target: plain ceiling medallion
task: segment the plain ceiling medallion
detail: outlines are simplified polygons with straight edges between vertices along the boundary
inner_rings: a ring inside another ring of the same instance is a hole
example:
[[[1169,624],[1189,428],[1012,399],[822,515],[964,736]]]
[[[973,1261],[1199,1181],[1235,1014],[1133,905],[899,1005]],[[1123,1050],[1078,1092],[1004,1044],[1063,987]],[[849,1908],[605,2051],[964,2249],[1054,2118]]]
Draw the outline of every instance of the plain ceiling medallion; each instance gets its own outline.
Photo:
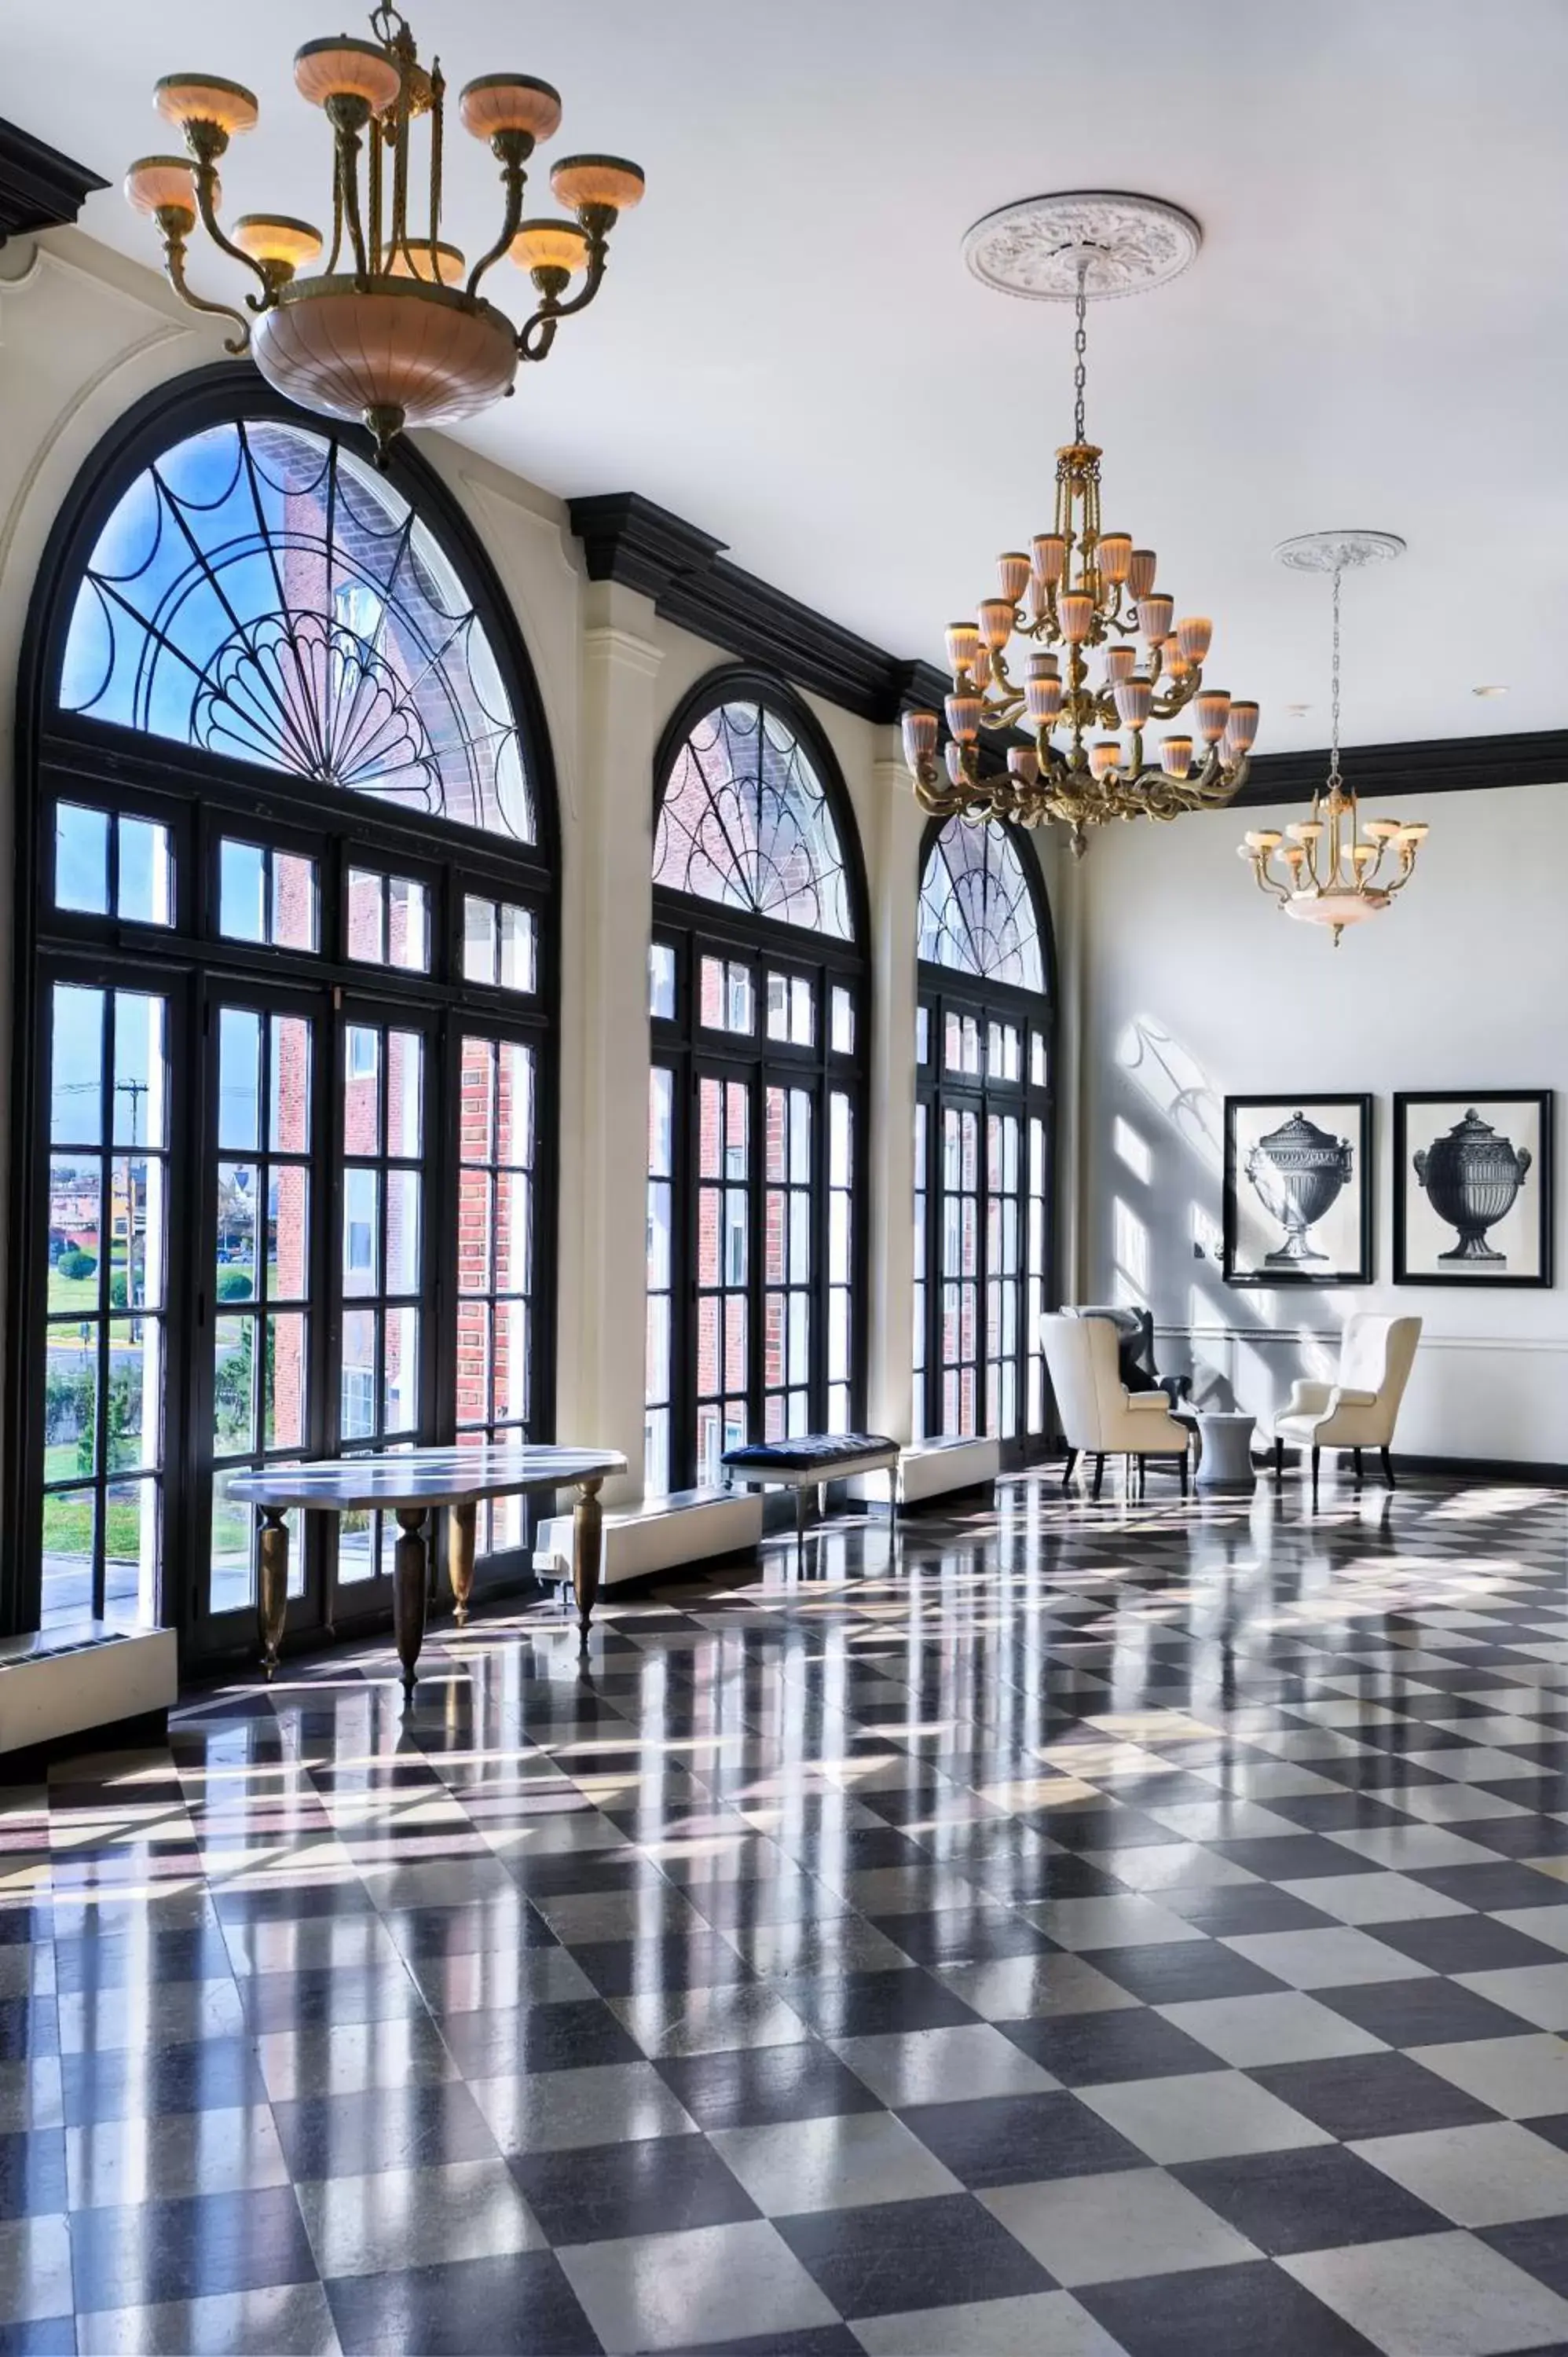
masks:
[[[998,591],[945,633],[953,688],[944,702],[949,741],[939,762],[940,716],[929,710],[905,713],[904,750],[918,802],[934,817],[1067,826],[1074,856],[1082,855],[1089,829],[1116,819],[1165,819],[1228,802],[1245,781],[1260,708],[1203,683],[1213,624],[1202,614],[1176,619],[1174,597],[1155,589],[1156,553],[1101,524],[1101,448],[1085,437],[1086,306],[1163,285],[1184,270],[1200,247],[1201,231],[1191,216],[1161,199],[1111,192],[1079,191],[1029,199],[989,215],[965,236],[967,265],[985,284],[1013,296],[1075,306],[1073,436],[1057,453],[1054,525],[997,558]],[[1011,730],[1027,719],[1034,741],[1009,747],[1005,774],[982,775],[980,729]],[[1144,759],[1144,726],[1173,719],[1192,705],[1203,749],[1187,735],[1165,736],[1154,759]],[[1008,646],[1015,636],[1032,646],[1018,678],[1008,670]]]
[[[1077,299],[1079,263],[1087,256],[1086,293],[1090,300],[1113,299],[1149,291],[1180,275],[1197,256],[1202,242],[1201,226],[1188,212],[1162,199],[1122,192],[1087,190],[1037,196],[1010,203],[982,218],[964,235],[963,255],[970,271],[988,287],[1025,299],[1071,303]]]
[[[1428,826],[1384,818],[1360,822],[1355,789],[1346,785],[1340,773],[1340,695],[1341,587],[1344,573],[1395,559],[1405,552],[1407,543],[1397,533],[1350,527],[1300,535],[1278,544],[1274,557],[1290,569],[1332,578],[1331,742],[1328,778],[1314,794],[1310,819],[1292,823],[1283,830],[1251,830],[1239,847],[1239,856],[1251,862],[1256,882],[1292,919],[1328,928],[1337,948],[1346,927],[1383,913],[1410,879]],[[1397,858],[1397,873],[1384,874],[1384,861]]]

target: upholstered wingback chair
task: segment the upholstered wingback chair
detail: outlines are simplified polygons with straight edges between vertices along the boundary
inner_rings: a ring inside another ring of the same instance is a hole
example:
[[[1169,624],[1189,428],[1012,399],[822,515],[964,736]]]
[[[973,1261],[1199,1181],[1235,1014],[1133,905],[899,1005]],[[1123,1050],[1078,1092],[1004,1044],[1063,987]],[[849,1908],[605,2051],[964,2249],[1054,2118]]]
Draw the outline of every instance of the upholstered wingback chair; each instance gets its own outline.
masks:
[[[1093,1496],[1101,1496],[1106,1455],[1122,1454],[1132,1465],[1151,1457],[1178,1459],[1183,1493],[1187,1494],[1189,1430],[1171,1415],[1163,1392],[1130,1392],[1122,1382],[1118,1361],[1118,1329],[1105,1318],[1065,1314],[1048,1315],[1041,1319],[1041,1337],[1069,1453],[1062,1487],[1069,1486],[1080,1454],[1096,1457]]]
[[[1299,1379],[1274,1423],[1274,1469],[1276,1481],[1283,1478],[1284,1448],[1310,1451],[1313,1499],[1316,1504],[1320,1454],[1324,1448],[1351,1449],[1357,1480],[1361,1476],[1361,1449],[1378,1448],[1387,1485],[1394,1488],[1391,1447],[1401,1403],[1411,1372],[1423,1323],[1419,1317],[1359,1312],[1349,1318],[1343,1331],[1338,1374],[1333,1383]]]

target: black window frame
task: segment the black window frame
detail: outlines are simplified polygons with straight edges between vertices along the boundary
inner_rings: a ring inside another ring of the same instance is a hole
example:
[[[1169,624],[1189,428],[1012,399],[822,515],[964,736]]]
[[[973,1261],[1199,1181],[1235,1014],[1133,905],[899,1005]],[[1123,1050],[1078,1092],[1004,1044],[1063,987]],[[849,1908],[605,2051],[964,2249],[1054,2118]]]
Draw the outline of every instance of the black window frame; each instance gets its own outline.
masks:
[[[872,992],[869,899],[856,820],[836,757],[816,717],[793,689],[775,673],[751,666],[730,666],[709,673],[684,697],[666,726],[656,755],[653,787],[654,824],[676,761],[693,729],[723,703],[754,703],[794,735],[826,796],[843,861],[852,936],[848,941],[738,910],[654,883],[651,941],[674,952],[675,1014],[671,1019],[650,1016],[650,1066],[672,1071],[669,1490],[677,1493],[697,1480],[698,1082],[705,1072],[744,1080],[752,1094],[746,1406],[751,1437],[762,1437],[765,1354],[763,1224],[766,1192],[764,1109],[768,1084],[808,1088],[811,1097],[810,1418],[813,1430],[828,1421],[830,1097],[837,1090],[847,1095],[852,1111],[850,1424],[865,1420],[868,1296],[867,1228]],[[706,954],[747,963],[754,977],[754,1028],[746,1036],[703,1027],[699,1018],[700,960]],[[766,975],[769,969],[811,976],[818,996],[815,1036],[810,1048],[767,1035]],[[835,984],[852,992],[855,1044],[848,1055],[832,1048],[832,991]]]
[[[1054,1307],[1057,1281],[1057,1103],[1059,996],[1055,937],[1046,881],[1032,843],[1024,831],[1005,826],[1030,895],[1041,954],[1044,987],[1041,993],[918,958],[916,1025],[925,1014],[927,1053],[916,1061],[916,1102],[925,1112],[925,1166],[915,1180],[926,1192],[925,1258],[915,1277],[925,1286],[924,1358],[921,1429],[929,1438],[942,1436],[942,1122],[947,1110],[972,1111],[978,1116],[979,1220],[975,1361],[979,1375],[975,1431],[983,1437],[989,1430],[992,1405],[987,1392],[985,1331],[988,1261],[985,1168],[987,1120],[992,1114],[1015,1114],[1020,1121],[1020,1296],[1015,1353],[1018,1430],[1000,1442],[1001,1465],[1008,1470],[1038,1461],[1049,1453],[1053,1413],[1047,1377],[1042,1372],[1042,1420],[1037,1433],[1028,1429],[1029,1283],[1027,1262],[1030,1121],[1043,1121],[1045,1232],[1041,1308]],[[949,1071],[943,1061],[945,1022],[949,1013],[974,1018],[980,1028],[982,1070],[976,1076]],[[997,1081],[988,1071],[987,1039],[992,1023],[1013,1024],[1020,1033],[1020,1081]],[[922,834],[917,890],[921,889],[947,821],[932,818]],[[1030,1032],[1045,1037],[1046,1081],[1042,1088],[1032,1081]]]
[[[295,409],[246,365],[220,365],[169,382],[131,408],[89,459],[57,516],[37,578],[23,641],[17,710],[11,1195],[3,1489],[12,1544],[0,1568],[0,1635],[38,1627],[42,1602],[41,1512],[43,1406],[34,1372],[47,1297],[48,1006],[52,981],[158,976],[172,1004],[171,1132],[177,1166],[171,1177],[161,1620],[177,1631],[186,1669],[249,1649],[249,1630],[204,1616],[197,1507],[210,1483],[211,1447],[199,1416],[213,1306],[200,1256],[210,1092],[201,1052],[203,1012],[223,984],[318,994],[339,1035],[345,1001],[416,1012],[439,1046],[425,1080],[433,1181],[443,1192],[427,1228],[441,1243],[422,1283],[433,1372],[421,1413],[424,1437],[446,1442],[455,1432],[455,1351],[437,1344],[456,1318],[458,1042],[464,1027],[524,1035],[535,1049],[532,1432],[553,1437],[561,908],[558,805],[552,747],[538,683],[517,622],[478,533],[437,474],[404,439],[391,453],[388,479],[437,540],[485,631],[524,746],[535,841],[523,843],[58,708],[57,690],[77,587],[103,526],[133,480],[179,442],[217,425],[244,422],[290,424],[374,463],[371,441],[360,429]],[[157,926],[53,908],[56,799],[162,821],[178,864],[174,925]],[[318,948],[301,952],[226,939],[218,931],[218,838],[260,831],[267,843],[317,856]],[[422,974],[348,956],[347,868],[353,865],[411,875],[431,885],[432,968]],[[528,996],[464,978],[460,917],[465,889],[527,905],[535,923],[535,988]],[[306,1598],[290,1610],[290,1625],[331,1633],[335,1587],[313,1534]],[[532,1577],[527,1539],[504,1563],[499,1587]],[[389,1599],[380,1594],[365,1627],[384,1621]]]

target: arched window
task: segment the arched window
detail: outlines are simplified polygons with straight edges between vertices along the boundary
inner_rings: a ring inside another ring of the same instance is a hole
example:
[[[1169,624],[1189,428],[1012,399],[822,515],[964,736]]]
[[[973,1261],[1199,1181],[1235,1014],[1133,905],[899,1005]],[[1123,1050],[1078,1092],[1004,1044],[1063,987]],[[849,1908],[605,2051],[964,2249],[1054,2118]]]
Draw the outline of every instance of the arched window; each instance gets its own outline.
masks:
[[[830,751],[808,713],[776,683],[736,672],[705,683],[675,718],[659,760],[650,999],[651,1029],[645,1486],[651,1494],[716,1478],[723,1450],[746,1439],[852,1426],[860,1412],[863,1307],[861,1179],[865,1035],[865,895],[852,815]]]
[[[12,1485],[22,1546],[6,1606],[13,1627],[131,1609],[177,1625],[193,1661],[249,1644],[254,1577],[252,1516],[227,1495],[236,1471],[300,1458],[547,1434],[550,1414],[548,1262],[533,1243],[548,1209],[555,920],[551,766],[531,673],[485,560],[458,513],[411,451],[382,477],[359,436],[302,419],[242,371],[220,371],[155,395],[91,463],[41,571],[23,679],[30,783],[18,844],[24,1128],[14,1254]],[[392,1530],[315,1515],[295,1536],[291,1627],[365,1623],[389,1609]],[[527,1568],[524,1517],[499,1505],[479,1536],[489,1580]]]
[[[1037,1336],[1050,1275],[1053,1149],[1053,1012],[1048,914],[1034,852],[1009,830],[953,820],[929,832],[920,884],[916,1136],[915,1426],[918,1435],[991,1433],[1019,1460],[1045,1436],[1045,1371]]]

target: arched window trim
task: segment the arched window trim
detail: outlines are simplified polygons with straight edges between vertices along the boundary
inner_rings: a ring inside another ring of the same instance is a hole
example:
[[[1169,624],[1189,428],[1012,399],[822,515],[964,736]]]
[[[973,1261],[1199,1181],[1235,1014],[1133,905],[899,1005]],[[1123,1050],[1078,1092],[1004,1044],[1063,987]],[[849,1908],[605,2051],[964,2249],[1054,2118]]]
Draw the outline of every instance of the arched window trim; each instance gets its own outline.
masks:
[[[847,940],[741,911],[723,903],[655,883],[654,899],[684,922],[700,913],[705,929],[775,938],[781,948],[808,937],[829,961],[862,968],[867,964],[870,931],[868,888],[854,813],[836,756],[824,730],[805,701],[782,678],[757,667],[736,664],[714,670],[699,680],[677,706],[660,737],[655,759],[652,803],[653,824],[657,827],[669,779],[690,735],[707,715],[723,704],[754,702],[786,726],[799,740],[824,792],[839,843],[850,913],[851,937]]]
[[[677,1014],[651,1021],[651,1062],[672,1075],[675,1111],[671,1190],[675,1281],[671,1290],[671,1488],[703,1476],[694,1450],[698,1198],[695,1138],[698,1077],[727,1070],[747,1078],[760,1107],[763,1073],[793,1075],[815,1092],[812,1233],[812,1420],[821,1420],[832,1389],[826,1362],[830,1099],[834,1091],[848,1097],[853,1121],[850,1400],[850,1423],[864,1421],[867,1318],[867,1189],[872,1008],[869,899],[855,814],[832,748],[808,706],[782,679],[756,666],[726,665],[705,674],[680,702],[660,737],[655,761],[652,801],[655,828],[668,780],[693,726],[723,702],[755,702],[797,737],[822,785],[838,838],[852,929],[850,940],[762,917],[655,883],[652,893],[653,944],[671,958]],[[759,1010],[757,1040],[745,1046],[704,1029],[698,1020],[698,976],[703,952],[749,960],[759,974],[767,965],[820,971],[823,980],[816,1046],[811,1050],[767,1040]],[[831,1051],[829,998],[835,981],[849,992],[854,1010],[854,1049],[842,1056]],[[762,1220],[754,1203],[754,1266],[761,1247]],[[757,1376],[755,1363],[747,1381],[754,1413]]]
[[[296,409],[243,364],[223,364],[165,383],[131,409],[92,454],[57,517],[40,565],[23,640],[18,698],[18,776],[54,742],[97,749],[134,770],[137,747],[147,746],[146,768],[228,783],[247,801],[272,801],[299,819],[308,811],[341,827],[345,794],[268,769],[59,708],[55,698],[77,585],[100,536],[134,479],[177,443],[214,426],[242,422],[277,422],[338,441],[369,465],[374,446],[360,426],[329,423]],[[528,754],[535,836],[532,844],[355,794],[350,797],[354,832],[413,848],[436,829],[445,839],[469,843],[478,859],[509,862],[543,876],[559,872],[557,783],[542,700],[511,610],[473,524],[439,475],[404,436],[390,452],[387,479],[431,529],[469,597],[490,646]]]
[[[923,1366],[916,1380],[926,1387],[919,1407],[927,1434],[943,1430],[940,1389],[941,1312],[940,1261],[942,1199],[940,1146],[935,1125],[944,1101],[954,1095],[979,1106],[986,1102],[983,1084],[948,1076],[942,1066],[942,1028],[950,1011],[972,1017],[984,1028],[991,1018],[1015,1021],[1023,1028],[1025,1052],[1023,1086],[1011,1093],[1044,1123],[1044,1265],[1039,1282],[1041,1307],[1052,1309],[1057,1300],[1057,1083],[1060,1011],[1057,944],[1045,878],[1032,841],[1021,830],[1005,829],[1018,858],[1033,908],[1044,971],[1041,993],[924,959],[917,960],[918,1021],[927,1035],[925,1058],[917,1061],[917,1103],[928,1125],[926,1167],[917,1170],[917,1190],[925,1194],[927,1254],[916,1281],[925,1283]],[[1023,1463],[1044,1452],[1046,1432],[1030,1433],[1026,1376],[1020,1383],[1018,1436],[1003,1444],[1003,1463]],[[1030,1087],[1026,1037],[1031,1027],[1043,1032],[1047,1075],[1044,1091]],[[918,892],[921,889],[948,820],[931,818],[921,835]],[[1026,1265],[1022,1295],[1023,1334],[1019,1365],[1026,1370],[1036,1343],[1027,1329],[1030,1296]],[[1049,1395],[1041,1363],[1045,1426],[1050,1421]],[[986,1428],[983,1402],[978,1428]]]
[[[40,1292],[30,1265],[47,1185],[48,1124],[42,1033],[50,974],[61,966],[61,937],[73,977],[110,990],[157,986],[170,993],[172,1118],[178,1128],[202,1046],[191,1025],[194,967],[156,954],[145,928],[106,918],[52,915],[54,796],[79,785],[85,800],[156,810],[187,862],[220,824],[298,846],[438,883],[454,956],[465,891],[523,901],[538,913],[536,985],[528,1006],[464,980],[456,965],[445,977],[345,967],[323,954],[314,972],[322,989],[373,991],[397,1022],[400,1004],[436,1025],[461,1014],[491,1038],[531,1043],[533,1054],[535,1271],[531,1288],[534,1436],[552,1434],[555,1354],[553,1275],[558,1138],[556,1056],[561,960],[559,823],[554,762],[542,698],[515,618],[473,524],[439,476],[405,438],[392,454],[391,483],[433,533],[483,628],[525,750],[534,840],[530,844],[60,709],[57,700],[65,642],[80,577],[113,509],[143,470],[178,443],[224,423],[274,420],[338,442],[369,463],[372,447],[363,432],[297,411],[245,365],[219,365],[160,385],[117,422],[84,463],[53,522],[24,628],[17,688],[11,1179],[5,1378],[5,1495],[8,1528],[27,1534],[0,1568],[0,1631],[38,1626],[40,1567],[33,1526],[38,1409],[29,1394]],[[275,952],[227,939],[211,941],[202,964],[285,1003],[291,985]],[[191,1634],[191,1531],[165,1529],[165,1620]],[[199,1445],[169,1376],[168,1478],[188,1488]],[[168,1323],[194,1315],[199,1275],[184,1273],[174,1255],[168,1275]],[[432,1414],[445,1435],[456,1379],[443,1371],[431,1388]],[[433,1262],[429,1277],[449,1322],[455,1301],[445,1270]],[[349,1626],[353,1603],[338,1591],[338,1625]]]

